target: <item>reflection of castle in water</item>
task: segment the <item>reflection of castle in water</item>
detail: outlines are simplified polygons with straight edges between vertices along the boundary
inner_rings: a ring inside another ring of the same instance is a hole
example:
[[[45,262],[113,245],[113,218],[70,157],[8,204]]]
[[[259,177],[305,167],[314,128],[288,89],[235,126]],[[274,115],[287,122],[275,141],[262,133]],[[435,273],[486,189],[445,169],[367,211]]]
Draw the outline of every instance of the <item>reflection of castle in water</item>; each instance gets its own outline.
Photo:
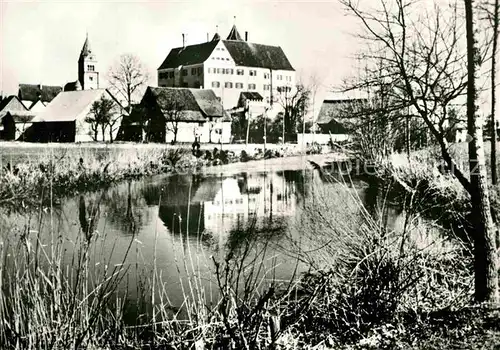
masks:
[[[226,178],[221,180],[212,199],[203,201],[205,229],[213,233],[228,234],[231,230],[244,228],[248,225],[254,225],[258,229],[280,223],[280,219],[294,215],[296,208],[295,186],[277,173],[243,175],[237,178]]]
[[[231,177],[206,177],[208,178],[177,176],[168,178],[161,184],[161,188],[149,188],[148,205],[160,204],[159,213],[160,218],[171,233],[176,233],[189,231],[189,234],[206,233],[227,235],[231,230],[244,229],[254,224],[258,230],[283,224],[283,219],[294,215],[297,206],[295,178],[283,172],[262,174],[243,174]]]

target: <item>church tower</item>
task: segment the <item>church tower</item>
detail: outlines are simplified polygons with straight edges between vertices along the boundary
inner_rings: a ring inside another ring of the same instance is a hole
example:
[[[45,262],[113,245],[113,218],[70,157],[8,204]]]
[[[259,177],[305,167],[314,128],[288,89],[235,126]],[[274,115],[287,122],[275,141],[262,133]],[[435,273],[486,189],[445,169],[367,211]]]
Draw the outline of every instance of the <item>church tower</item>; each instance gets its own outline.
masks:
[[[95,89],[99,89],[99,74],[97,70],[97,61],[95,56],[91,49],[87,33],[86,39],[82,48],[78,62],[78,79],[83,90]]]

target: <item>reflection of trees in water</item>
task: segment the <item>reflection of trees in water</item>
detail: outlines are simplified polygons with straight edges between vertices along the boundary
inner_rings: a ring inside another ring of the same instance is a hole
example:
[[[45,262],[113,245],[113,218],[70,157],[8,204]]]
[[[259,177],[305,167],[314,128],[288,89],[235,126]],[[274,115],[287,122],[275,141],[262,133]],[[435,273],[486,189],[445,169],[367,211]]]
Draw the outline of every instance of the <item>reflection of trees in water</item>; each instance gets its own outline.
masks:
[[[308,194],[309,194],[307,190],[307,186],[305,186],[306,182],[306,175],[305,173],[309,170],[305,169],[300,171],[290,170],[286,170],[282,172],[278,172],[278,176],[283,176],[286,182],[291,185],[295,186],[295,188],[297,195],[297,200],[299,204]]]
[[[251,216],[251,219],[246,224],[239,225],[230,231],[225,246],[227,253],[231,255],[238,254],[239,251],[244,250],[251,246],[255,246],[257,244],[267,244],[281,240],[286,233],[287,227],[285,219],[276,219],[272,220],[264,219],[260,225],[255,216]]]
[[[141,190],[142,186],[140,183],[133,183],[129,180],[126,185],[118,186],[108,191],[103,201],[106,206],[109,220],[111,224],[125,234],[136,234],[143,226],[148,219],[146,210],[144,210],[144,203]]]
[[[158,205],[159,209],[158,216],[171,233],[176,234],[181,233],[185,234],[196,235],[204,230],[203,213],[203,208],[201,203],[193,200],[196,192],[204,180],[200,175],[191,175],[187,176],[175,175],[164,178],[161,183],[149,184],[144,187],[142,192],[144,197],[149,205]]]
[[[179,204],[179,205],[170,204],[172,205],[160,205],[159,212],[159,217],[172,234],[187,234],[196,236],[200,234],[204,231],[203,208],[200,203],[194,203],[190,205]]]
[[[94,198],[90,198],[90,197],[86,200],[84,196],[80,194],[79,199],[79,218],[80,226],[87,240],[90,240],[97,227],[100,211],[100,196],[97,200]]]

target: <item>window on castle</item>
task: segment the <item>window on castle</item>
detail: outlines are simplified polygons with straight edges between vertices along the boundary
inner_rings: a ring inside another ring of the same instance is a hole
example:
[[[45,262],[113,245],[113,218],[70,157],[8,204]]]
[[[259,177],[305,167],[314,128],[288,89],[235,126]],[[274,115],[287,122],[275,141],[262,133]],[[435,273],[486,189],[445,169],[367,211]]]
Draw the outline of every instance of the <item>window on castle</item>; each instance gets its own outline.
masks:
[[[283,76],[282,75],[278,75],[277,78],[277,80],[282,80],[283,78]]]
[[[192,68],[191,71],[191,75],[196,75],[197,73],[197,68]]]
[[[225,88],[232,88],[233,87],[233,83],[231,82],[225,82]]]
[[[271,86],[272,85],[267,84],[263,84],[265,85],[263,86],[265,91],[266,91],[270,90]]]
[[[198,73],[197,71],[198,75],[202,75],[203,69],[202,67],[198,67]]]
[[[220,74],[224,74],[224,69],[222,68],[217,68],[217,73]]]
[[[88,71],[95,71],[95,66],[93,65],[88,65],[87,68]]]
[[[213,81],[211,85],[212,85],[213,88],[219,88],[220,86],[220,82],[216,81]]]
[[[234,74],[234,70],[232,68],[228,68],[225,70],[225,74],[232,74],[230,75]]]
[[[168,77],[168,72],[160,72],[159,75],[159,79],[167,79]]]
[[[182,75],[185,76],[189,75],[188,74],[188,70],[187,69],[183,69],[182,71]]]
[[[244,75],[244,70],[242,69],[237,69],[236,72],[237,75]]]
[[[269,79],[270,78],[270,74],[268,73],[264,73],[264,77],[265,79]]]
[[[248,84],[248,90],[256,90],[256,84]]]
[[[89,78],[90,81],[93,81],[93,77],[91,75]]]
[[[255,70],[249,70],[249,75],[252,76],[256,76],[257,75],[257,71]]]
[[[174,71],[170,71],[169,74],[169,76],[171,79],[174,78]]]
[[[235,83],[235,88],[238,89],[243,89],[243,83]]]

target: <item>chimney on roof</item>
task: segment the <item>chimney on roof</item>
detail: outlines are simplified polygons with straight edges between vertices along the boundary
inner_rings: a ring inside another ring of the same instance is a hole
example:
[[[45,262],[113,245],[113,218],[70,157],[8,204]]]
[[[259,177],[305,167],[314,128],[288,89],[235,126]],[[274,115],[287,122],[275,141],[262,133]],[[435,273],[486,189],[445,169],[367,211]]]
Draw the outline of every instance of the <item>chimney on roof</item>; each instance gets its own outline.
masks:
[[[207,42],[209,42],[209,32],[207,32]]]
[[[248,42],[248,31],[245,31],[245,41]]]
[[[184,49],[185,45],[185,35],[186,34],[182,33],[182,46]]]

